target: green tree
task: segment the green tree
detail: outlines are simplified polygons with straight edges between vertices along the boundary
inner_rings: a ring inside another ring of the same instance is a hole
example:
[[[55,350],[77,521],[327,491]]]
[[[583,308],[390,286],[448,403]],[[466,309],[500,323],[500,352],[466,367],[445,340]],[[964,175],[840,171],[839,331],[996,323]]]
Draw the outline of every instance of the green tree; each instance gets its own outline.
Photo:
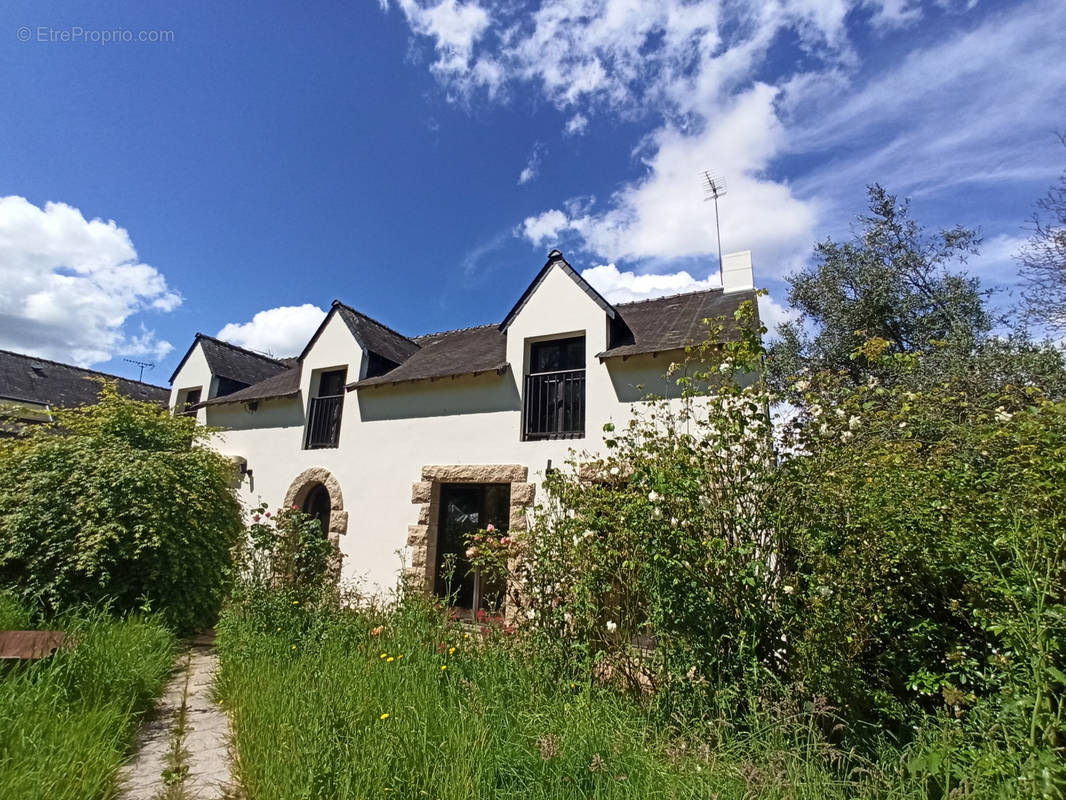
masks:
[[[56,422],[32,430],[26,437],[0,441],[0,586],[55,612],[82,603],[109,601],[118,613],[145,607],[160,611],[171,626],[184,633],[213,623],[231,574],[231,551],[242,529],[241,510],[231,485],[233,470],[230,461],[205,445],[210,432],[188,417],[172,417],[165,409],[121,397],[113,384],[104,384],[99,404],[58,412]]]
[[[1060,332],[1066,331],[1066,169],[1056,184],[1049,188],[1045,196],[1037,200],[1037,209],[1032,218],[1031,236],[1019,256],[1020,271],[1025,283],[1023,298],[1024,313],[1029,321],[1045,325],[1050,329]],[[1066,147],[1066,132],[1059,136]]]
[[[878,184],[868,187],[869,214],[859,217],[861,230],[851,242],[839,243],[828,238],[815,246],[815,262],[812,268],[789,276],[789,303],[800,312],[800,317],[779,327],[781,339],[772,349],[769,365],[772,379],[778,387],[805,368],[811,371],[842,369],[858,381],[864,379],[872,364],[852,357],[865,340],[877,337],[888,342],[892,353],[928,352],[939,344],[957,352],[970,352],[989,332],[995,322],[985,303],[987,294],[976,279],[948,269],[953,262],[964,263],[967,256],[976,253],[981,240],[976,232],[959,226],[930,235],[909,216],[909,202],[901,202]]]

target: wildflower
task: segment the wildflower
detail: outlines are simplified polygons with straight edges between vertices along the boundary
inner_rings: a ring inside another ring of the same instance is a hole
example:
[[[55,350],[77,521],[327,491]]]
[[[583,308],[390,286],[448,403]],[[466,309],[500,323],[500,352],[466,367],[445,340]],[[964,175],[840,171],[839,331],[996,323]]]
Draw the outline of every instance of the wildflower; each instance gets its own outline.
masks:
[[[491,523],[487,525],[485,529],[487,532],[491,532],[495,531],[495,526]]]
[[[844,431],[840,437],[841,442],[845,443],[854,437],[854,434],[850,431]]]
[[[401,660],[404,657],[403,654],[401,654],[397,656],[397,660]]]
[[[446,671],[447,669],[447,665],[441,665],[440,669],[442,670],[440,671]]]
[[[391,714],[387,713],[384,713],[380,715],[379,719],[383,721],[389,718]]]
[[[254,522],[258,523],[260,519],[260,515],[256,514],[252,516],[253,522]]]
[[[386,658],[388,654],[384,652],[379,655],[380,660]]]
[[[606,624],[606,629],[608,633],[614,633],[617,629],[617,624],[613,621],[608,621]]]
[[[807,391],[810,387],[810,382],[806,380],[801,380],[796,383],[793,388],[797,391],[802,393]]]
[[[277,628],[277,632],[280,632],[282,629],[279,625]]]
[[[662,510],[658,507],[653,507],[651,514],[652,518],[657,520],[662,519],[663,515]]]
[[[224,702],[224,700],[222,699],[219,700],[219,705],[222,705]]]
[[[850,430],[854,430],[858,429],[861,425],[861,419],[857,416],[854,415],[849,418],[848,426]]]
[[[390,663],[394,661],[395,659],[394,657],[390,656],[385,659],[386,663]]]
[[[535,618],[536,614],[535,610],[531,609],[529,609],[526,613],[527,618],[531,620]]]
[[[899,423],[898,427],[901,429],[906,427],[907,426],[907,422],[905,421],[903,421]]]
[[[469,633],[465,633],[464,636],[465,639],[469,639],[470,638],[470,634]]]
[[[384,629],[384,625],[380,625],[370,630],[370,634],[373,636],[377,636],[382,633]]]
[[[475,557],[477,553],[477,549],[473,547],[466,549],[465,554],[467,558],[471,558]]]
[[[1004,423],[1008,422],[1012,419],[1013,415],[1012,413],[1006,411],[1003,406],[997,408],[995,416],[996,421],[1000,423]]]
[[[292,600],[292,605],[299,605],[299,601],[295,600],[293,602]]]
[[[266,512],[265,514],[266,518],[270,519],[272,516],[270,512]]]
[[[678,519],[675,517],[671,517],[670,521],[670,525],[675,528],[678,526]]]
[[[819,432],[823,437],[829,433],[829,427],[827,423],[822,423],[819,428]]]
[[[790,585],[784,585],[783,588],[784,593],[790,595],[794,592],[794,587]]]
[[[291,649],[294,650],[296,649],[296,645],[292,645]]]
[[[509,545],[512,541],[510,537],[506,536],[502,537],[501,537],[500,541],[501,545]]]
[[[612,466],[609,471],[610,475],[615,476],[619,475],[620,469],[616,466]]]
[[[657,502],[661,497],[655,490],[651,490],[648,495],[648,500],[653,503]]]
[[[453,647],[450,647],[448,651],[449,655],[454,654],[456,650],[456,647],[452,646]]]
[[[293,504],[291,507],[292,510],[298,510],[298,509],[297,505]]]

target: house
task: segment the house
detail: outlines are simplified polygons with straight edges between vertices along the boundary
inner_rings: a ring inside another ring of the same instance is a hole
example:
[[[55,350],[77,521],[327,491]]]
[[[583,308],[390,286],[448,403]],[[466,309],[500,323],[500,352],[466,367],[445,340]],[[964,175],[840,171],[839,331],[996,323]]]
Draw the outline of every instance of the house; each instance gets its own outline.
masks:
[[[555,251],[499,324],[407,337],[337,300],[298,358],[278,361],[199,334],[172,378],[171,406],[219,429],[217,448],[239,461],[244,477],[239,490],[246,502],[295,505],[317,516],[343,555],[343,578],[365,578],[373,590],[394,586],[402,552],[411,578],[431,591],[444,591],[443,565],[448,555],[456,559],[461,606],[476,608],[484,588],[465,575],[463,535],[491,523],[499,530],[522,529],[548,465],[564,463],[571,449],[595,451],[602,447],[604,423],[627,421],[631,408],[651,393],[677,397],[678,389],[662,377],[672,360],[680,361],[685,346],[705,338],[704,318],[724,317],[729,323],[741,302],[755,298],[749,252],[726,256],[723,288],[612,306]]]
[[[101,389],[101,381],[115,381],[121,394],[136,400],[166,405],[170,398],[170,393],[166,388],[10,351],[0,350],[0,436],[17,434],[24,426],[51,421],[53,408],[66,408],[96,403]]]

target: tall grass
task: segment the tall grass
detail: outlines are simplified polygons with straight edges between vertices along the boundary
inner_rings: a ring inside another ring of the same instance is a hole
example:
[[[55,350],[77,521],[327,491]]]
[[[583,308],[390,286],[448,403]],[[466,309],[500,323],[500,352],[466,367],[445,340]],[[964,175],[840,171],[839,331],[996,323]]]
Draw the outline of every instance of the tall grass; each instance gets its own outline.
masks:
[[[116,620],[100,610],[52,621],[47,627],[65,630],[73,644],[50,657],[32,662],[0,664],[0,798],[15,800],[92,800],[113,796],[117,771],[132,741],[141,714],[159,693],[171,669],[174,636],[154,619],[136,618]],[[0,627],[30,628],[31,612],[0,594]]]
[[[778,725],[752,726],[743,735],[708,726],[657,724],[638,700],[595,683],[552,679],[504,635],[465,631],[417,599],[390,611],[313,611],[277,595],[229,608],[220,624],[218,641],[222,662],[218,691],[234,722],[238,777],[249,800],[304,798],[522,798],[815,798],[908,795],[903,785],[888,780],[876,766],[842,768],[814,735],[809,738]],[[886,760],[897,775],[902,770],[895,752]]]

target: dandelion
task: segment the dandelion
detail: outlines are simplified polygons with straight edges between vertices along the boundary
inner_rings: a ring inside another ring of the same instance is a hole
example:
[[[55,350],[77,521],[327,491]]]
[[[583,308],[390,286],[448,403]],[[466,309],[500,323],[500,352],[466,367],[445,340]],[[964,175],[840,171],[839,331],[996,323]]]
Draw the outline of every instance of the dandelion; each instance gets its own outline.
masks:
[[[282,629],[279,625],[276,630],[278,631],[276,632],[280,632]]]
[[[219,705],[222,705],[224,702],[224,700],[222,699],[219,700]]]
[[[295,600],[293,602],[292,600],[292,605],[299,605],[299,601]]]
[[[383,721],[389,718],[391,714],[387,713],[382,713],[379,718],[379,719]]]
[[[450,647],[448,651],[449,655],[454,654],[456,651],[456,647],[452,646],[453,647]]]
[[[613,621],[607,621],[606,628],[607,632],[612,634],[616,632],[617,628],[617,624]]]
[[[442,670],[440,671],[446,671],[447,669],[447,665],[441,665],[440,669]]]
[[[380,660],[381,659],[385,659],[386,658],[388,654],[384,652],[379,655]]]
[[[292,645],[291,649],[294,650],[296,649],[296,645]]]
[[[394,661],[396,659],[395,658],[390,656],[385,659],[386,663],[390,663]]]

